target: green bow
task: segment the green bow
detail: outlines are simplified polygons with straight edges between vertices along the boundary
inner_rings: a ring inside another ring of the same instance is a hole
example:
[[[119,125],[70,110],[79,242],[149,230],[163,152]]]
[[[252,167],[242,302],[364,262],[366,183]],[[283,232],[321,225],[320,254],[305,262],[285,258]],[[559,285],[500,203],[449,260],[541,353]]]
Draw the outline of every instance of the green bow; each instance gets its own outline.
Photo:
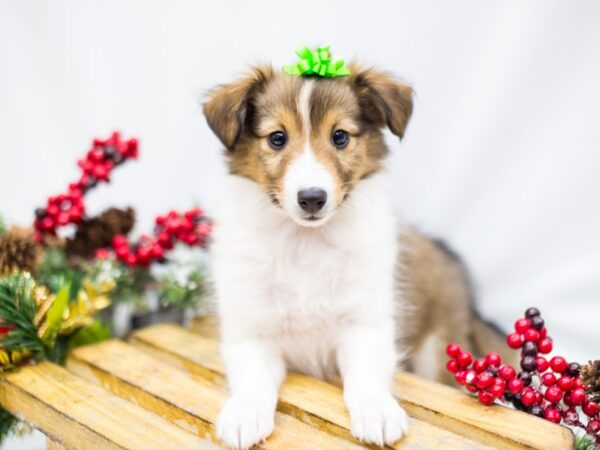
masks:
[[[320,47],[313,51],[305,46],[295,52],[301,58],[297,63],[290,65],[284,66],[284,71],[290,75],[305,76],[335,77],[351,75],[343,60],[332,61],[329,46]]]

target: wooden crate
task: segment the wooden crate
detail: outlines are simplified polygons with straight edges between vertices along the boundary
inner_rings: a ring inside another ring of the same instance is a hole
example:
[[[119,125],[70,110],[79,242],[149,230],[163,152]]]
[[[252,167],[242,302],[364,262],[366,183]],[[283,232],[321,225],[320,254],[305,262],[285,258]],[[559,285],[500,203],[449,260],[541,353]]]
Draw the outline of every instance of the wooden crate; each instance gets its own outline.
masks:
[[[0,379],[0,405],[27,420],[49,436],[48,448],[57,450],[72,449],[152,449],[220,448],[214,432],[215,419],[228,394],[215,332],[216,323],[213,318],[195,322],[192,331],[173,325],[157,325],[139,331],[127,342],[112,340],[75,350],[69,357],[66,370],[48,362],[22,368]],[[572,449],[573,437],[569,430],[523,413],[498,406],[484,407],[474,399],[454,389],[421,380],[411,375],[398,373],[395,380],[395,392],[411,417],[409,434],[393,447],[400,449]],[[291,374],[282,386],[274,434],[259,448],[270,449],[342,449],[366,448],[349,433],[349,418],[343,403],[341,387],[301,375]]]

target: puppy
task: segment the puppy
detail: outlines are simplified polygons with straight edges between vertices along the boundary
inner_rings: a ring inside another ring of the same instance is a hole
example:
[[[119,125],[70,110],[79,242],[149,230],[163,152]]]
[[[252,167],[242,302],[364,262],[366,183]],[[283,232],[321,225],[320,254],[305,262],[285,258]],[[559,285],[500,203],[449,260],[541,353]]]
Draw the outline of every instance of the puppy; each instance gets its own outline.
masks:
[[[225,146],[229,171],[224,198],[216,215],[213,248],[214,276],[221,326],[222,348],[231,394],[218,419],[217,434],[228,447],[247,448],[267,438],[273,429],[279,387],[288,369],[328,380],[341,376],[353,435],[364,442],[378,445],[393,444],[407,431],[407,415],[390,392],[394,371],[403,355],[409,369],[429,378],[443,380],[444,345],[453,339],[472,350],[475,323],[481,323],[484,344],[496,339],[495,331],[476,318],[470,305],[470,293],[463,267],[451,252],[410,230],[399,230],[392,211],[383,164],[388,151],[381,131],[386,127],[401,139],[413,110],[412,89],[380,71],[351,66],[351,76],[334,78],[297,78],[267,67],[256,68],[239,81],[219,87],[210,92],[204,110],[209,126]]]

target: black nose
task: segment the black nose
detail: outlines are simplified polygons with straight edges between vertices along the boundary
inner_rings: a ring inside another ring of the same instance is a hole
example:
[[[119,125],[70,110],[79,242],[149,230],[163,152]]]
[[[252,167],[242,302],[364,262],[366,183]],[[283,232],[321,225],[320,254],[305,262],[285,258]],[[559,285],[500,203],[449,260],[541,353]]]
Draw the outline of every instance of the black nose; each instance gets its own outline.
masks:
[[[298,192],[298,203],[303,210],[309,213],[313,214],[321,210],[326,203],[327,199],[327,193],[322,189],[313,187],[308,189],[302,190]]]

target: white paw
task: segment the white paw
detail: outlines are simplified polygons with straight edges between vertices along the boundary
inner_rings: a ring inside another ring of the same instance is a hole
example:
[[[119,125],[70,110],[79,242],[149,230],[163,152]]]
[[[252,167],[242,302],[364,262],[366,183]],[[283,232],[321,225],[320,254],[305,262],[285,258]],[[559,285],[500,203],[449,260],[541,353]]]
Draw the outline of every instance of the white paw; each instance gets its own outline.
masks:
[[[251,400],[247,399],[231,398],[227,402],[223,408],[217,420],[216,429],[217,435],[226,446],[235,449],[247,449],[264,440],[270,435],[274,427],[274,408],[270,404],[260,400]]]
[[[354,437],[364,442],[380,446],[393,444],[401,438],[408,430],[408,417],[406,413],[399,405],[396,399],[389,395],[384,395],[375,397],[352,398],[348,403],[351,421],[351,431]]]

